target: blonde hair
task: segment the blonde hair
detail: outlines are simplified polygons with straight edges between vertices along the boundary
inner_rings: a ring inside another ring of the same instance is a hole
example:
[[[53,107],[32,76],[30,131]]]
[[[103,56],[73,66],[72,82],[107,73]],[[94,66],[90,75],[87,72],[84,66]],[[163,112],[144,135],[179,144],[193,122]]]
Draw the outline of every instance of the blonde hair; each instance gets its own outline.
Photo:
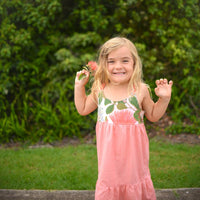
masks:
[[[130,50],[134,63],[134,67],[133,65],[134,70],[130,80],[129,83],[129,88],[132,89],[138,90],[139,89],[142,82],[142,64],[136,48],[132,42],[126,38],[122,37],[116,37],[109,40],[102,45],[100,49],[98,61],[98,66],[97,70],[95,74],[94,81],[92,87],[92,91],[91,91],[94,96],[101,90],[103,86],[109,83],[108,73],[107,66],[107,60],[108,56],[112,51],[117,49],[123,46],[125,46]]]

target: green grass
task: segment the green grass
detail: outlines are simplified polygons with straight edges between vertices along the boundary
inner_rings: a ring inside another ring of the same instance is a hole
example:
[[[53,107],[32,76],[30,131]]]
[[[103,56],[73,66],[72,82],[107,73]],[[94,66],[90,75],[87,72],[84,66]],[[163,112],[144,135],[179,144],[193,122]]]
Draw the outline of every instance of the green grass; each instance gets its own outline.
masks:
[[[150,148],[150,168],[152,179],[154,183],[154,188],[173,188],[196,187],[200,187],[200,145],[192,146],[180,144],[173,144],[158,142],[151,141]]]
[[[84,190],[94,190],[97,178],[97,166],[96,147],[93,145],[79,145],[77,146],[71,146],[59,148],[58,147],[54,148],[30,149],[26,148],[17,150],[11,149],[0,149],[0,189],[56,189],[61,190],[65,189]],[[193,187],[200,187],[200,146],[193,146],[178,144],[174,145],[167,143],[152,141],[150,143],[150,169],[155,188],[170,188]]]
[[[63,148],[52,148],[36,149],[4,150],[0,150],[0,188],[3,189],[60,189],[58,190],[67,189],[94,189],[97,177],[97,165],[96,150],[95,146],[82,145],[75,147],[71,146]]]

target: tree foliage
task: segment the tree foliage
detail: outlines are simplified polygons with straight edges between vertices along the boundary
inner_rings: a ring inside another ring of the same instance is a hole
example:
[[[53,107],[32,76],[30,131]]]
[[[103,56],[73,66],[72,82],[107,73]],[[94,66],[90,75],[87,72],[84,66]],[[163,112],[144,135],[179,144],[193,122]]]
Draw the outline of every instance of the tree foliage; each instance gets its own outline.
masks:
[[[0,142],[6,142],[13,140],[27,140],[36,141],[42,139],[46,141],[61,139],[65,136],[79,135],[90,132],[94,133],[95,114],[83,118],[76,112],[73,102],[73,88],[75,72],[90,60],[97,58],[97,51],[101,44],[111,37],[118,35],[127,37],[135,43],[143,62],[144,78],[151,88],[155,87],[154,83],[157,78],[165,77],[174,81],[172,100],[169,107],[168,111],[175,123],[168,131],[176,132],[200,133],[197,127],[200,125],[199,108],[200,93],[199,89],[200,63],[199,57],[200,53],[200,0],[151,0],[147,1],[141,0],[115,0],[111,1],[58,0],[14,0],[10,1],[0,0],[0,128]]]

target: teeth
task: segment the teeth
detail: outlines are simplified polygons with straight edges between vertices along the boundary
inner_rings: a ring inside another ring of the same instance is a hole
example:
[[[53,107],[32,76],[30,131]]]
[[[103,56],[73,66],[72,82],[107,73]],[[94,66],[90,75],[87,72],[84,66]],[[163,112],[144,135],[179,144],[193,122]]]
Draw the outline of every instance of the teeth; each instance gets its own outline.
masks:
[[[125,72],[120,72],[118,73],[113,73],[116,74],[125,74]]]

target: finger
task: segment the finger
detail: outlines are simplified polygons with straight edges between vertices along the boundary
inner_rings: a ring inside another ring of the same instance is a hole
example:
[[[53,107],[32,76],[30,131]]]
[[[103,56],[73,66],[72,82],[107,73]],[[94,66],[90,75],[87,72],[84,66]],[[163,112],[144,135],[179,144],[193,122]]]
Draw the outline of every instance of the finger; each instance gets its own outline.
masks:
[[[87,75],[89,74],[89,71],[84,69],[81,71],[81,72]]]
[[[86,70],[84,70],[84,75],[85,73],[86,77],[89,77],[89,72]]]
[[[154,89],[156,96],[159,91],[159,88],[157,87]]]
[[[90,74],[90,72],[86,70],[82,70],[80,74],[79,73],[78,78],[79,82],[81,80],[88,81]]]
[[[82,69],[81,71],[79,71],[75,74],[80,75],[82,73]]]
[[[80,73],[81,75],[80,71],[76,73],[75,81],[78,81],[79,79]]]
[[[76,74],[76,80],[79,80],[80,75],[85,73],[84,72],[82,69],[80,72],[79,70]]]
[[[168,83],[168,80],[165,78],[164,77],[163,83],[166,84]]]
[[[171,81],[170,79],[169,84],[172,88],[173,83],[172,79]]]
[[[156,80],[156,85],[159,85],[160,84],[160,80]]]
[[[81,74],[85,74],[87,76],[88,75],[88,71],[84,70],[80,70],[82,71],[78,71],[77,74],[79,77]]]

